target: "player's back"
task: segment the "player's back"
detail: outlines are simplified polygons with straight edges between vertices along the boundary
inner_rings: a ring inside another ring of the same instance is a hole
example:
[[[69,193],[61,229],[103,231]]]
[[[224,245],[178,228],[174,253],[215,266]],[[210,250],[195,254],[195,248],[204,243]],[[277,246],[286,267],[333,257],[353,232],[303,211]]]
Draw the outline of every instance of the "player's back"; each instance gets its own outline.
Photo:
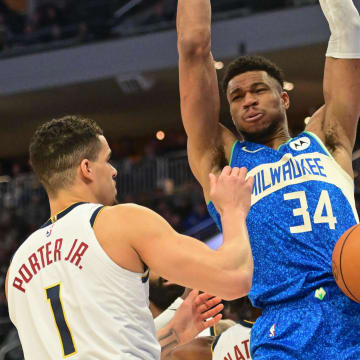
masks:
[[[50,220],[28,238],[15,254],[10,267],[8,282],[8,296],[10,317],[18,330],[26,360],[51,359],[103,359],[130,359],[153,360],[160,358],[160,347],[157,341],[153,320],[148,305],[148,280],[146,274],[135,273],[122,268],[113,262],[100,245],[92,228],[95,219],[102,206],[97,204],[77,203],[60,213],[52,224]]]

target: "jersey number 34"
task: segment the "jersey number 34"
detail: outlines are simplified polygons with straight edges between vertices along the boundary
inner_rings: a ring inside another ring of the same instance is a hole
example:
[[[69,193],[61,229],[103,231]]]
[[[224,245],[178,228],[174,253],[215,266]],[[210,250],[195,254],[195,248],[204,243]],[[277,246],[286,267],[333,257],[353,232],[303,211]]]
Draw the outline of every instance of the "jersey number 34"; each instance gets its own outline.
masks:
[[[308,211],[308,203],[305,191],[296,191],[298,192],[286,193],[284,195],[284,200],[299,200],[300,204],[300,207],[293,209],[293,214],[295,217],[302,216],[303,220],[303,224],[295,226],[290,227],[290,233],[300,233],[312,231],[312,224],[309,212]],[[332,207],[329,195],[327,190],[322,190],[317,204],[313,218],[313,224],[322,223],[328,223],[329,229],[334,230],[337,220],[334,216]]]

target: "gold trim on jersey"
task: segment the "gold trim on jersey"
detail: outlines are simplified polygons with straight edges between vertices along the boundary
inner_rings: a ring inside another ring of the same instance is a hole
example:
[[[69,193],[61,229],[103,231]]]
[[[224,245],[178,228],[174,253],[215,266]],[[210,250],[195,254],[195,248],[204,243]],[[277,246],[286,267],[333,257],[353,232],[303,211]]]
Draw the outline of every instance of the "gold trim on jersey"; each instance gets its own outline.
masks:
[[[99,214],[106,208],[109,206],[104,206],[102,207],[101,207],[99,211],[97,213],[93,222],[92,227],[94,227]]]

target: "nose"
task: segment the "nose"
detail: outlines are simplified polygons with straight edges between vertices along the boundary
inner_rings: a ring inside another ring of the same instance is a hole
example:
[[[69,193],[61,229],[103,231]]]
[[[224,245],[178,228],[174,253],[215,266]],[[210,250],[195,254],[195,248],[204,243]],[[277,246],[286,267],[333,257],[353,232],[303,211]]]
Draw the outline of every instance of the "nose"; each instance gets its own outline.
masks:
[[[113,173],[112,177],[115,178],[117,175],[117,171],[115,167],[113,166],[112,165]]]
[[[245,95],[243,104],[244,108],[247,108],[251,106],[258,105],[258,99],[254,93],[248,92]]]

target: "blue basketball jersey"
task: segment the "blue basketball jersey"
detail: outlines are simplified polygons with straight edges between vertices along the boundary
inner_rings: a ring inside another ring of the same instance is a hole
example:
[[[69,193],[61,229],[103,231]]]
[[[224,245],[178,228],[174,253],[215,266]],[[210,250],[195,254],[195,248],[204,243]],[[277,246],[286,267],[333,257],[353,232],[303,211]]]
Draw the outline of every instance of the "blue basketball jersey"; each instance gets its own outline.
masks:
[[[305,297],[324,286],[334,284],[331,265],[332,251],[336,242],[343,233],[358,221],[354,198],[354,186],[352,178],[346,173],[329,153],[319,138],[313,134],[305,131],[281,146],[276,150],[263,145],[240,140],[234,144],[230,163],[231,167],[246,167],[255,180],[251,198],[251,208],[247,219],[247,223],[254,260],[253,284],[249,296],[255,306],[263,308],[271,305],[295,301]],[[211,201],[208,205],[208,210],[221,230],[220,216]]]

